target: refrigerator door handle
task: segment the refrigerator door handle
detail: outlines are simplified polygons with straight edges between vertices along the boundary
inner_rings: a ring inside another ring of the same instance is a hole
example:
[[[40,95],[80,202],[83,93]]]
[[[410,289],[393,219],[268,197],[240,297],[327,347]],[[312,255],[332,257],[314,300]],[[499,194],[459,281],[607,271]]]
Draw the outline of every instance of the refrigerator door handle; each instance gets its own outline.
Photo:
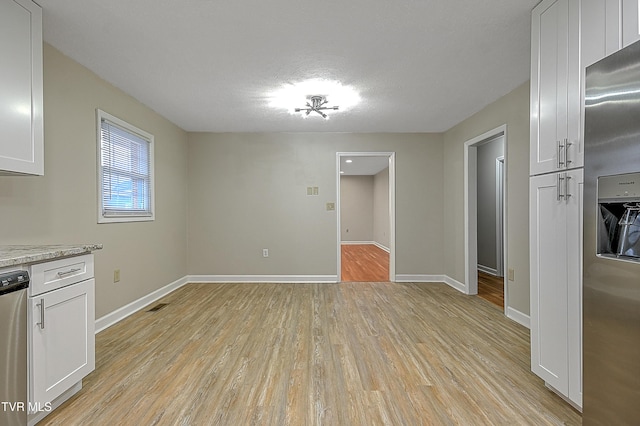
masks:
[[[571,197],[569,181],[571,178],[571,176],[566,173],[564,178],[565,182],[565,201],[567,202],[569,201],[569,197]]]

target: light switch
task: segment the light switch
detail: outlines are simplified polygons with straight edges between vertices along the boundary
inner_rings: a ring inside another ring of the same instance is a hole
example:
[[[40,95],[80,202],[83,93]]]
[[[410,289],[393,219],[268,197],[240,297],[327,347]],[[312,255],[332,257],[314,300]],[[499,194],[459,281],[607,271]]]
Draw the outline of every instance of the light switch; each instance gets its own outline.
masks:
[[[515,273],[514,274],[514,269],[509,268],[508,271],[508,280],[510,281],[514,281],[514,277]]]
[[[313,187],[313,195],[316,196],[319,194],[318,187]]]
[[[313,195],[313,189],[312,187],[308,187],[306,188],[307,196],[309,196]]]

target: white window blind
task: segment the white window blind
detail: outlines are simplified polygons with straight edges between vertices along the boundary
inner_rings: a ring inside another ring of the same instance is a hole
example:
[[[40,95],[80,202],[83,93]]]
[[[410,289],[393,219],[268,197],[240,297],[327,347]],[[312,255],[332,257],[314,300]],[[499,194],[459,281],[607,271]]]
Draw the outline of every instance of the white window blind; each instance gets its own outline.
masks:
[[[98,111],[100,129],[99,134],[99,160],[100,214],[99,221],[106,222],[136,220],[153,220],[153,157],[153,136],[101,111]]]

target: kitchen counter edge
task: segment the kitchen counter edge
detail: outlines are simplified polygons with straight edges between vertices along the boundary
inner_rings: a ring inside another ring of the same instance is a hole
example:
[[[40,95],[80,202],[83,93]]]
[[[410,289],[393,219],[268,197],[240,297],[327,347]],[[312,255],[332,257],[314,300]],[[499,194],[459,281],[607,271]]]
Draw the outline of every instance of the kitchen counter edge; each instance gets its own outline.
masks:
[[[103,248],[103,244],[78,244],[76,245],[8,245],[4,246],[0,245],[0,268],[22,265],[28,265],[57,259],[71,256],[75,256],[89,253]]]

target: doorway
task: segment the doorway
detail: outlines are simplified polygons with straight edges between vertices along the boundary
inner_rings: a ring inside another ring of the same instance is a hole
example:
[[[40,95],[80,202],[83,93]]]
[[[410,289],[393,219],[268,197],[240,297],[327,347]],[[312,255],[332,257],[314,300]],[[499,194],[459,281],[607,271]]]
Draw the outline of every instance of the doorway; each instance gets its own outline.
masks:
[[[336,159],[337,202],[337,273],[338,281],[395,281],[395,152],[337,152]]]
[[[464,148],[465,172],[465,274],[467,294],[477,294],[500,307],[506,313],[508,301],[508,286],[505,278],[506,252],[506,185],[507,131],[506,124],[465,142]]]

